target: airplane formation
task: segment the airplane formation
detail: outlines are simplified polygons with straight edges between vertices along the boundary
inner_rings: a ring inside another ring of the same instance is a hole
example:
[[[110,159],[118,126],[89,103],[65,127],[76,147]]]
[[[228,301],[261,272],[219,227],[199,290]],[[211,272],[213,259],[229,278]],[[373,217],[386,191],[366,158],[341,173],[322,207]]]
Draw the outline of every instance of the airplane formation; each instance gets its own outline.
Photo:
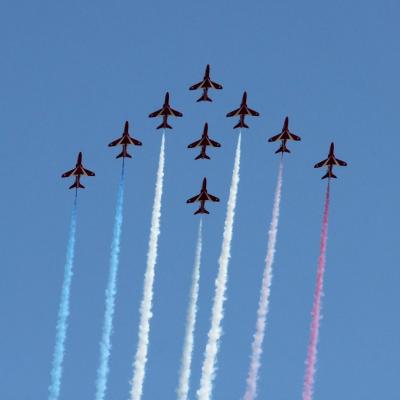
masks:
[[[172,127],[168,122],[168,117],[182,117],[183,113],[174,109],[170,105],[170,97],[169,92],[166,92],[162,108],[149,114],[149,118],[162,117],[162,122],[155,129],[172,129]],[[211,80],[210,73],[210,65],[206,65],[204,76],[202,81],[189,87],[189,91],[202,89],[202,96],[195,101],[199,102],[203,101],[212,102],[208,92],[211,89],[220,90],[224,87],[220,84]],[[274,153],[281,153],[282,157],[284,153],[291,153],[287,146],[287,141],[300,141],[301,137],[295,134],[289,130],[289,118],[286,116],[281,132],[267,140],[270,142],[281,141],[280,147]],[[129,124],[127,120],[124,126],[124,130],[121,137],[109,143],[109,147],[122,145],[122,151],[115,158],[129,158],[133,157],[128,153],[128,145],[138,146],[142,146],[142,142],[132,137],[129,132]],[[240,121],[232,128],[249,128],[245,120],[246,116],[256,117],[261,114],[247,106],[247,92],[245,91],[242,96],[240,107],[226,114],[226,117],[231,117],[238,116]],[[208,134],[208,123],[205,123],[203,130],[202,137],[198,140],[188,145],[187,148],[200,148],[200,153],[194,160],[205,159],[210,159],[206,151],[208,147],[220,148],[221,144],[211,139]],[[85,168],[82,163],[82,153],[79,152],[75,168],[72,169],[62,174],[62,178],[73,176],[76,179],[69,189],[82,189],[86,187],[80,183],[81,176],[95,176],[95,173]],[[314,168],[326,167],[328,172],[320,179],[326,179],[337,178],[333,171],[333,166],[347,166],[346,162],[336,158],[334,151],[334,143],[332,142],[329,150],[328,157],[314,165]],[[200,208],[193,214],[209,214],[209,211],[205,209],[205,201],[220,202],[219,198],[208,193],[207,188],[207,179],[204,177],[201,190],[199,194],[187,200],[188,203],[200,202]]]

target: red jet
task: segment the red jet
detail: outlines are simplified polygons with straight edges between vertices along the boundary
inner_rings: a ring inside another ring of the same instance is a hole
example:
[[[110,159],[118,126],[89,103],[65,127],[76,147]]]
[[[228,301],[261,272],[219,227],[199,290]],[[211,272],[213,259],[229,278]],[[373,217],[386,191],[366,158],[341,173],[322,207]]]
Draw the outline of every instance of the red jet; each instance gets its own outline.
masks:
[[[204,205],[206,201],[218,202],[221,200],[217,197],[212,195],[207,192],[207,179],[205,178],[204,177],[201,190],[199,194],[187,200],[187,203],[193,203],[198,201],[200,202],[200,206],[198,210],[194,213],[194,215],[199,214],[209,214],[209,211],[205,209]]]
[[[156,117],[161,116],[163,117],[163,121],[156,129],[166,128],[171,129],[173,128],[168,123],[168,118],[169,116],[178,117],[182,117],[183,115],[182,113],[178,111],[171,108],[169,104],[169,93],[167,92],[165,96],[165,98],[164,103],[162,108],[150,114],[149,117],[152,118]]]
[[[196,101],[198,102],[203,101],[207,101],[212,102],[212,99],[208,97],[208,90],[211,89],[215,89],[219,90],[223,88],[222,85],[211,80],[210,75],[210,67],[209,63],[206,67],[205,73],[202,81],[190,87],[189,90],[192,90],[203,89],[203,93],[201,97]]]
[[[278,134],[272,137],[267,141],[270,142],[274,142],[279,140],[283,141],[280,147],[275,153],[276,154],[280,152],[283,154],[285,152],[290,153],[290,151],[286,146],[286,144],[288,140],[299,141],[302,139],[301,138],[293,133],[289,131],[289,119],[290,118],[286,117],[284,123],[281,133]]]
[[[241,104],[239,108],[230,112],[226,115],[227,117],[240,116],[240,119],[237,125],[234,126],[234,130],[236,128],[249,128],[249,126],[245,123],[244,119],[246,115],[253,116],[257,116],[261,115],[256,111],[251,109],[247,106],[247,92],[244,92],[243,95]]]
[[[331,143],[329,152],[328,157],[328,158],[314,165],[314,168],[327,167],[327,173],[320,179],[331,178],[337,178],[333,173],[333,166],[347,166],[347,162],[337,159],[334,154],[334,143]]]
[[[95,176],[95,173],[89,170],[84,168],[82,162],[82,152],[79,152],[77,160],[76,167],[73,169],[68,171],[63,174],[62,173],[62,178],[70,177],[71,176],[75,176],[75,182],[68,188],[71,189],[75,188],[77,189],[81,188],[84,189],[85,187],[80,182],[80,178],[82,175],[85,176]]]
[[[129,131],[129,124],[127,120],[125,123],[124,130],[121,137],[113,141],[107,146],[112,147],[119,145],[122,145],[122,151],[118,156],[117,154],[116,158],[126,157],[131,158],[133,157],[128,153],[127,149],[128,145],[142,146],[142,142],[130,136]]]
[[[206,153],[206,148],[207,146],[214,147],[221,147],[221,144],[217,142],[210,139],[208,135],[208,123],[205,123],[203,130],[202,138],[199,140],[192,143],[188,145],[188,149],[189,148],[201,147],[201,152],[195,159],[195,160],[202,159],[210,159],[210,158]]]

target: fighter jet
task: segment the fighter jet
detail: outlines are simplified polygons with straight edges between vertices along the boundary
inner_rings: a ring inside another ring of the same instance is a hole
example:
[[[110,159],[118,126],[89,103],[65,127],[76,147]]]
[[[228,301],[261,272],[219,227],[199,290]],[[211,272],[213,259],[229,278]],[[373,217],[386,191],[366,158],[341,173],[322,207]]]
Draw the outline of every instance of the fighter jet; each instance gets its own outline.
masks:
[[[191,90],[203,89],[203,93],[201,97],[196,101],[198,102],[203,101],[207,101],[212,102],[212,99],[208,97],[208,90],[211,89],[215,89],[219,90],[223,88],[222,85],[211,80],[210,75],[210,66],[211,65],[207,64],[204,76],[202,81],[196,84],[193,85],[188,89]]]
[[[115,157],[118,158],[122,158],[120,157],[126,158],[124,157],[132,158],[132,156],[128,153],[127,149],[128,145],[142,146],[142,142],[130,136],[129,131],[129,124],[127,120],[125,123],[124,130],[121,137],[113,141],[107,146],[112,147],[119,145],[122,145],[122,150],[120,154]]]
[[[261,115],[256,111],[251,109],[247,106],[247,92],[244,92],[243,95],[241,104],[239,108],[234,110],[230,112],[226,115],[227,117],[240,116],[240,119],[238,123],[234,126],[234,130],[236,128],[249,128],[249,126],[245,123],[244,119],[246,115],[253,116],[257,116]]]
[[[169,104],[169,93],[167,92],[165,96],[165,98],[164,103],[162,108],[150,114],[149,117],[152,118],[156,117],[161,116],[163,117],[163,121],[158,127],[157,125],[157,129],[165,128],[172,129],[172,128],[173,127],[168,124],[168,118],[169,116],[178,117],[182,117],[183,115],[182,113],[178,111],[171,108]]]
[[[276,154],[280,152],[283,154],[285,152],[290,153],[290,151],[286,146],[287,141],[290,140],[296,141],[300,141],[301,139],[300,137],[290,132],[288,125],[289,125],[289,119],[290,118],[286,117],[284,123],[281,133],[278,134],[270,138],[269,138],[268,142],[274,142],[279,140],[283,141],[280,147],[275,153]]]
[[[198,201],[200,202],[200,206],[198,210],[194,213],[194,215],[199,214],[209,214],[209,211],[205,209],[204,205],[206,201],[218,202],[221,200],[217,197],[212,195],[207,192],[207,179],[205,178],[204,177],[201,190],[199,194],[187,200],[187,203],[193,203]]]
[[[314,165],[314,168],[327,167],[327,173],[320,179],[331,178],[337,178],[333,173],[333,166],[347,166],[347,162],[337,159],[334,154],[334,143],[331,143],[329,152],[328,157],[328,158]]]
[[[189,148],[201,147],[201,152],[195,159],[195,160],[202,159],[210,159],[210,158],[206,153],[206,148],[207,146],[214,147],[221,147],[221,144],[217,142],[210,139],[208,135],[208,123],[205,123],[203,130],[202,138],[199,140],[192,143],[188,145],[188,149]]]
[[[84,189],[85,187],[80,182],[80,178],[82,175],[85,176],[95,176],[95,173],[87,169],[85,169],[82,163],[82,152],[79,152],[77,159],[76,166],[74,169],[68,171],[63,174],[62,173],[62,178],[73,176],[75,177],[75,182],[68,188],[71,189],[76,188],[76,190],[80,188]]]

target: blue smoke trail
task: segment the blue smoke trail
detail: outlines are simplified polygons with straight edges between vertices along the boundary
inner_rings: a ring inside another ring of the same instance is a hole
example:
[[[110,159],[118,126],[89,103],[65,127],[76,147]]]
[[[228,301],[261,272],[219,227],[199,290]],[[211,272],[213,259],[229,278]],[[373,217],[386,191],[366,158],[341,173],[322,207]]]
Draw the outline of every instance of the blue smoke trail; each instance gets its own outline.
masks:
[[[104,400],[107,386],[107,382],[109,370],[109,360],[111,352],[111,338],[113,327],[113,318],[115,307],[115,299],[117,291],[117,276],[119,263],[120,243],[122,227],[123,213],[124,183],[124,160],[123,160],[116,207],[112,244],[111,246],[110,267],[108,282],[105,294],[105,312],[103,325],[102,338],[100,344],[100,357],[99,366],[97,371],[96,392],[96,400]]]
[[[49,400],[56,400],[59,398],[61,385],[62,371],[65,349],[65,344],[68,324],[67,322],[70,311],[69,308],[71,284],[73,273],[73,267],[77,218],[77,191],[76,191],[73,205],[67,249],[63,283],[58,315],[56,330],[56,335],[51,374],[51,383],[49,387]]]

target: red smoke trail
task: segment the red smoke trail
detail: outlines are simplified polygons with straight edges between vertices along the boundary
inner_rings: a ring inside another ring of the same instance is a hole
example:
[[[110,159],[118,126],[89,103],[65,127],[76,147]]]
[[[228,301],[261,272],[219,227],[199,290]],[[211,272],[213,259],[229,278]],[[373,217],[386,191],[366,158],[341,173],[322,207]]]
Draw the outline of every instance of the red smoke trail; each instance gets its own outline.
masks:
[[[314,302],[312,312],[312,317],[310,337],[306,362],[306,370],[303,389],[303,400],[312,400],[316,368],[317,354],[317,348],[321,315],[321,302],[323,294],[323,283],[326,257],[328,225],[329,207],[330,187],[329,180],[326,191],[322,228],[320,248],[320,253],[318,261],[317,279],[314,297]]]

